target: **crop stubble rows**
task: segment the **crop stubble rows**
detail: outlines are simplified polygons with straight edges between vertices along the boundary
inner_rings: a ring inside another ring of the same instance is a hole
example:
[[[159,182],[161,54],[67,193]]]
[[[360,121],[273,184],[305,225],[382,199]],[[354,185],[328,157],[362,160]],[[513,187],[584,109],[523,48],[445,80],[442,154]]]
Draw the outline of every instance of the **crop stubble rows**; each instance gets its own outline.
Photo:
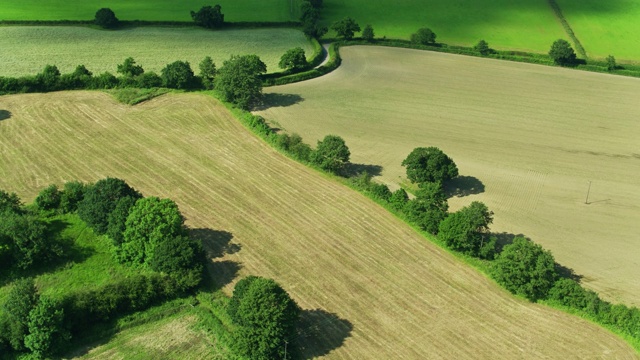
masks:
[[[600,357],[635,358],[633,350],[620,339],[594,325],[554,310],[517,300],[489,280],[416,234],[413,230],[359,194],[283,157],[246,131],[215,100],[199,94],[166,95],[132,108],[117,104],[105,94],[94,92],[68,92],[2,97],[0,104],[13,115],[0,123],[0,188],[15,191],[29,201],[46,184],[74,179],[93,181],[106,176],[122,177],[146,195],[158,195],[175,199],[192,227],[230,231],[241,250],[217,260],[239,262],[242,274],[255,274],[276,278],[304,309],[321,308],[351,323],[354,327],[342,346],[328,353],[322,346],[332,331],[328,331],[307,348],[307,355],[325,355],[329,358],[493,358],[498,354],[504,358],[579,357]]]

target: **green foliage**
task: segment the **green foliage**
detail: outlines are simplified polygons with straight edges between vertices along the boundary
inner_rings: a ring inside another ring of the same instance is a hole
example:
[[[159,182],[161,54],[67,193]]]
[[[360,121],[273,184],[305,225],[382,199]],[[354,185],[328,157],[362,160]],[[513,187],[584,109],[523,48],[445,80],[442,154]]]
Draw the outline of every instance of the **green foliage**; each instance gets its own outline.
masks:
[[[161,70],[161,77],[163,82],[163,86],[170,88],[181,89],[186,89],[194,86],[195,78],[194,74],[188,62],[180,61],[176,61],[169,64]]]
[[[39,90],[45,92],[50,91],[54,91],[59,89],[61,75],[59,69],[54,65],[46,65],[42,72],[36,75],[36,83]]]
[[[447,216],[448,205],[445,193],[439,183],[426,183],[421,185],[420,189],[416,194],[416,198],[407,202],[403,208],[403,211],[409,220],[424,230],[432,234],[437,234],[439,225]]]
[[[65,213],[69,213],[73,212],[77,210],[78,204],[84,198],[84,194],[87,187],[83,183],[76,181],[72,181],[70,182],[66,182],[64,185],[60,200],[60,206],[61,210]]]
[[[191,11],[190,14],[195,23],[200,26],[207,28],[219,28],[223,26],[224,22],[224,14],[221,13],[221,5],[216,5],[214,6],[204,6],[199,10],[197,12]]]
[[[304,142],[300,135],[295,133],[289,136],[288,134],[284,133],[277,136],[276,140],[275,145],[284,150],[295,158],[302,161],[309,161],[312,150],[310,146]]]
[[[484,56],[491,54],[492,50],[490,48],[488,44],[485,40],[480,40],[474,47],[473,49],[477,52]]]
[[[409,200],[408,194],[407,193],[404,189],[400,188],[392,193],[391,197],[389,198],[389,202],[394,209],[398,210],[402,210],[406,204]]]
[[[28,332],[28,317],[30,312],[36,305],[38,301],[38,294],[34,282],[32,278],[23,278],[15,281],[2,307],[5,315],[6,333],[0,335],[0,337],[4,337],[14,350],[21,351],[25,350],[24,343],[24,339]]]
[[[126,221],[130,212],[130,209],[136,204],[137,198],[126,196],[118,200],[115,209],[108,215],[108,226],[106,234],[110,237],[115,246],[120,246],[124,240],[124,232],[126,228]]]
[[[12,264],[21,269],[26,269],[34,265],[39,265],[46,263],[62,254],[62,250],[58,244],[47,237],[47,225],[34,215],[26,214],[21,214],[10,212],[5,212],[0,215],[0,251],[0,255],[4,252],[9,255]]]
[[[413,150],[402,163],[402,166],[405,166],[408,179],[413,183],[438,182],[444,182],[458,176],[458,170],[456,164],[446,154],[436,147],[420,147]]]
[[[37,306],[29,313],[28,322],[29,335],[25,336],[25,346],[31,350],[33,355],[37,358],[47,358],[59,348],[63,348],[62,346],[64,342],[69,340],[71,336],[64,327],[64,312],[59,305],[49,298],[45,297],[41,297],[38,302]]]
[[[199,64],[200,75],[204,88],[209,90],[214,88],[214,82],[217,71],[215,64],[210,56],[206,56]]]
[[[326,34],[328,30],[327,28],[318,24],[320,16],[320,6],[316,6],[317,4],[317,0],[312,2],[306,0],[301,2],[301,6],[300,10],[301,14],[300,21],[302,23],[303,33],[309,37],[318,39]]]
[[[376,183],[372,183],[369,187],[369,192],[375,197],[386,202],[390,200],[392,196],[392,192],[390,190],[387,185],[383,184]]]
[[[564,66],[574,64],[576,60],[576,55],[574,51],[569,42],[563,39],[558,39],[553,43],[549,52],[549,56],[553,59],[556,64]]]
[[[13,193],[9,193],[3,190],[0,190],[0,213],[1,213],[7,210],[16,213],[22,212],[22,204],[17,194]]]
[[[474,201],[469,205],[450,215],[441,222],[439,226],[438,236],[446,245],[452,249],[472,256],[490,259],[492,259],[495,252],[495,238],[491,238],[488,233],[489,227],[493,220],[493,214],[483,203]]]
[[[203,274],[204,252],[202,248],[202,244],[197,240],[185,235],[169,237],[156,246],[153,257],[149,261],[150,268],[155,271],[167,274],[173,278],[179,288],[184,290],[196,287],[200,283]]]
[[[297,304],[289,296],[274,280],[257,277],[250,277],[240,280],[237,285],[229,305],[230,316],[237,327],[234,333],[234,342],[232,346],[235,353],[241,357],[260,360],[275,359],[284,359],[285,342],[290,342],[295,333],[295,326],[299,316],[300,310]]]
[[[242,109],[248,109],[260,100],[262,95],[262,82],[259,75],[267,72],[266,66],[257,55],[248,55],[240,56],[234,55],[228,60],[224,61],[223,65],[220,69],[215,79],[215,86],[224,100],[235,104]]]
[[[122,64],[117,64],[117,72],[125,76],[129,77],[133,77],[141,75],[145,72],[141,65],[136,65],[135,60],[131,57],[127,57]]]
[[[97,89],[108,89],[116,87],[118,84],[118,79],[112,74],[108,72],[103,73],[94,77],[90,88]]]
[[[279,67],[282,69],[291,70],[298,70],[303,69],[308,66],[304,49],[300,47],[295,47],[297,48],[290,49],[282,56],[279,63]]]
[[[587,291],[583,288],[575,280],[564,278],[560,278],[549,291],[547,299],[555,301],[563,305],[578,309],[584,309],[587,305]]]
[[[113,29],[119,25],[119,21],[112,10],[108,8],[101,8],[96,12],[94,20],[95,24],[103,28],[109,29]]]
[[[617,69],[617,66],[615,57],[611,55],[609,55],[606,59],[607,69],[608,71],[612,71]]]
[[[371,25],[367,24],[362,31],[362,33],[361,35],[363,39],[369,42],[371,42],[374,40],[375,34],[373,29]]]
[[[94,184],[87,187],[83,200],[78,203],[78,213],[81,219],[98,234],[105,234],[108,227],[108,216],[115,208],[119,200],[124,197],[129,196],[138,199],[143,196],[128,185],[124,180],[113,178],[107,178],[98,181]]]
[[[334,135],[327,135],[322,141],[318,141],[317,148],[311,155],[311,161],[323,169],[337,174],[341,174],[345,168],[349,161],[350,155],[350,151],[341,137]]]
[[[557,279],[554,259],[550,252],[545,250],[540,246],[522,237],[515,237],[513,243],[506,246],[496,260],[493,275],[496,281],[514,294],[522,295],[532,301],[545,298]]]
[[[56,185],[53,184],[42,190],[36,198],[35,203],[38,208],[42,210],[51,210],[59,208],[61,200],[61,193]]]
[[[412,34],[410,38],[413,43],[425,45],[435,44],[436,36],[436,34],[429,28],[421,28],[417,30],[417,32]]]
[[[332,24],[331,29],[335,31],[337,35],[342,37],[346,40],[349,40],[353,38],[355,32],[360,32],[361,30],[360,26],[356,22],[352,17],[346,17],[341,20],[337,21]]]

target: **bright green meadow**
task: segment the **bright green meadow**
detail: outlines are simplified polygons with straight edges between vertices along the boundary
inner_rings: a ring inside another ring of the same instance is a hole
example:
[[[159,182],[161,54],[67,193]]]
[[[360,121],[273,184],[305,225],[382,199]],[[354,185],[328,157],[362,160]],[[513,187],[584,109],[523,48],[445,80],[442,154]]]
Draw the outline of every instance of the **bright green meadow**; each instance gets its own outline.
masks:
[[[263,21],[278,22],[296,20],[299,15],[298,0],[218,0],[211,3],[198,0],[158,0],[154,1],[142,0],[112,0],[108,1],[98,0],[69,1],[61,0],[5,0],[0,3],[0,20],[86,20],[93,19],[97,10],[103,7],[111,8],[120,20],[179,21],[191,21],[190,10],[196,11],[205,5],[220,4],[226,21],[234,22],[243,21]]]
[[[115,74],[117,67],[126,57],[133,57],[145,70],[159,73],[166,64],[178,60],[189,61],[194,72],[198,73],[198,65],[205,56],[211,56],[218,67],[233,54],[237,55],[256,54],[266,63],[269,72],[280,71],[277,65],[281,56],[289,49],[295,47],[302,47],[310,57],[314,49],[304,35],[298,30],[282,28],[262,29],[234,29],[213,31],[196,28],[176,28],[146,27],[109,31],[99,30],[83,27],[58,26],[54,27],[22,26],[14,27],[0,27],[0,61],[3,65],[0,69],[0,76],[16,76],[33,75],[41,71],[46,64],[56,65],[62,73],[71,72],[78,65],[82,64],[95,74],[107,71]]]

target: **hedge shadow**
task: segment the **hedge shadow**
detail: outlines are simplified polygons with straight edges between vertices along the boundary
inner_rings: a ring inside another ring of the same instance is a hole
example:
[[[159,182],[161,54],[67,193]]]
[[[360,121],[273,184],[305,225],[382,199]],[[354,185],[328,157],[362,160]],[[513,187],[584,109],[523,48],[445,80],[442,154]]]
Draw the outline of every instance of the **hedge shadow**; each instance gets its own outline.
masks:
[[[315,309],[311,310],[302,310],[298,324],[296,341],[300,359],[311,359],[323,356],[342,346],[353,330],[353,325],[348,320],[342,319],[336,314],[320,309]]]

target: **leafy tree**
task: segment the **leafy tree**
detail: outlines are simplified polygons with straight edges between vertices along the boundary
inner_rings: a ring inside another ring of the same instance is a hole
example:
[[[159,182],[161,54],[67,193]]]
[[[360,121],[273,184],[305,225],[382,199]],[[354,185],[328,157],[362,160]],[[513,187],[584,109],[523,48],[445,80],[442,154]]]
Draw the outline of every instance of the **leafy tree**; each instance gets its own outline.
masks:
[[[259,75],[267,72],[266,66],[257,55],[248,55],[240,56],[234,55],[228,60],[224,61],[223,65],[220,69],[215,79],[215,87],[220,93],[225,101],[231,102],[243,109],[248,109],[254,104],[259,101],[262,95],[262,81]]]
[[[549,291],[548,295],[548,299],[556,301],[563,305],[572,307],[578,309],[584,309],[587,305],[587,291],[583,288],[575,280],[564,278],[562,278],[557,281]]]
[[[163,81],[163,86],[170,88],[181,89],[186,89],[192,87],[194,83],[195,79],[194,73],[191,68],[189,62],[180,61],[176,61],[169,64],[161,70],[161,77]]]
[[[321,168],[328,171],[338,174],[342,172],[349,161],[350,151],[341,137],[334,135],[327,135],[322,141],[318,141],[317,148],[311,155],[311,161],[316,164]]]
[[[284,359],[285,343],[295,335],[295,326],[299,316],[300,310],[297,304],[290,297],[274,280],[257,277],[249,277],[239,281],[232,297],[230,307],[230,316],[237,327],[235,331],[233,347],[236,354],[242,357],[259,360],[276,359]]]
[[[60,207],[64,213],[69,213],[73,212],[77,210],[78,203],[84,198],[84,194],[86,190],[86,185],[77,181],[65,182],[61,196],[60,203]]]
[[[111,238],[115,246],[119,246],[124,240],[124,232],[126,229],[126,222],[131,208],[136,204],[137,198],[126,196],[119,199],[114,209],[108,216],[108,226],[106,234]]]
[[[488,44],[485,40],[481,40],[474,46],[474,50],[482,55],[487,55],[491,53],[491,50]]]
[[[47,297],[41,297],[38,302],[37,306],[29,313],[28,322],[29,335],[25,337],[25,346],[30,349],[36,358],[47,358],[63,345],[63,343],[69,340],[71,336],[65,329],[63,325],[64,317],[64,312],[62,308],[51,299]]]
[[[107,89],[116,87],[118,84],[118,79],[112,74],[108,72],[105,72],[95,77],[94,76],[92,84],[92,88],[99,89]]]
[[[101,8],[96,12],[95,17],[95,21],[94,19],[95,24],[103,28],[112,29],[119,25],[119,21],[112,10],[108,8]]]
[[[157,244],[153,257],[149,260],[149,265],[152,270],[165,273],[172,277],[180,288],[185,290],[197,286],[202,279],[204,254],[201,243],[197,240],[184,235],[167,237],[165,240]]]
[[[126,228],[124,232],[123,241],[119,249],[117,249],[117,257],[120,262],[127,263],[134,265],[149,265],[153,260],[155,251],[158,245],[173,238],[187,235],[187,230],[184,224],[184,219],[178,208],[177,204],[169,199],[160,199],[156,197],[148,197],[137,201],[135,205],[130,210],[126,222]]]
[[[332,24],[331,29],[336,32],[338,36],[342,36],[344,39],[349,40],[353,38],[355,32],[361,31],[360,26],[356,23],[354,19],[350,17],[345,17],[344,19],[337,21]]]
[[[46,233],[47,229],[46,224],[33,215],[25,214],[25,215],[9,212],[4,212],[0,222],[0,238],[4,238],[0,244],[4,243],[9,248],[4,250],[11,254],[12,260],[16,266],[22,269],[28,268],[34,264],[40,264],[48,261],[62,254],[61,249],[57,243],[47,239]]]
[[[551,48],[549,52],[549,56],[553,59],[556,64],[564,66],[573,64],[576,60],[576,55],[574,51],[569,42],[563,39],[558,39],[553,43]]]
[[[439,224],[447,217],[448,204],[445,194],[440,183],[424,183],[416,193],[416,198],[407,202],[402,210],[411,221],[416,224],[422,229],[432,234],[437,234]]]
[[[532,301],[545,298],[557,279],[554,259],[550,252],[545,250],[540,246],[522,237],[515,237],[512,244],[507,245],[496,259],[494,267],[494,278],[508,290],[515,294],[521,295]]]
[[[390,190],[387,185],[383,184],[372,183],[370,186],[369,190],[372,195],[380,199],[385,201],[389,201],[392,196],[392,192]]]
[[[298,70],[303,69],[308,65],[304,50],[300,47],[295,47],[297,48],[290,49],[284,54],[282,56],[279,63],[279,67],[282,69],[291,70],[289,69]]]
[[[438,182],[444,182],[458,176],[458,170],[456,164],[446,154],[436,147],[420,147],[413,150],[402,163],[402,166],[405,166],[408,179],[413,183]]]
[[[113,178],[108,178],[100,180],[86,189],[83,200],[78,203],[78,213],[81,219],[98,234],[105,234],[108,227],[108,219],[109,215],[115,208],[119,200],[124,197],[129,196],[138,199],[143,196],[127,184],[124,180]]]
[[[56,185],[53,184],[48,187],[42,190],[36,198],[35,203],[38,208],[44,210],[49,210],[56,209],[60,206],[61,198],[61,193]]]
[[[306,36],[314,38],[319,39],[323,36],[328,32],[328,28],[325,26],[321,26],[316,23],[303,23],[303,32]]]
[[[489,226],[493,220],[493,214],[482,202],[472,202],[469,206],[464,207],[457,212],[451,214],[441,222],[439,226],[438,237],[449,247],[454,250],[473,256],[492,259],[495,252],[495,247],[496,239],[490,237],[488,232]]]
[[[144,73],[144,69],[140,65],[136,65],[135,60],[131,57],[127,57],[122,64],[117,64],[117,72],[125,76],[132,77],[138,76]]]
[[[59,88],[61,74],[58,68],[54,65],[46,65],[42,72],[36,75],[36,81],[39,85],[42,91],[53,91]]]
[[[424,45],[435,44],[436,36],[436,34],[429,28],[419,28],[416,33],[412,34],[410,38],[412,43],[420,44]]]
[[[204,6],[196,12],[192,11],[190,13],[192,18],[197,25],[207,28],[219,28],[223,26],[224,22],[224,14],[221,13],[221,5],[216,5],[214,6]]]
[[[374,40],[375,34],[373,29],[371,25],[367,24],[364,28],[361,35],[363,39],[369,42],[371,42]]]
[[[0,190],[0,213],[1,213],[7,210],[16,213],[22,212],[22,204],[17,194],[13,193],[9,193],[3,190]]]
[[[610,55],[606,58],[607,67],[607,71],[612,71],[616,69],[617,67],[616,60],[614,56]]]
[[[5,312],[7,321],[7,332],[5,335],[12,348],[17,351],[21,351],[25,349],[24,344],[24,339],[28,332],[28,317],[30,312],[36,305],[38,301],[38,294],[34,282],[32,278],[24,278],[15,281],[1,309]]]
[[[217,71],[216,66],[211,57],[207,56],[200,62],[199,66],[200,72],[200,76],[202,79],[203,86],[207,89],[214,89],[214,82]]]
[[[138,87],[143,88],[150,88],[161,87],[163,83],[162,77],[153,72],[145,72],[136,78],[136,82]]]
[[[86,76],[90,77],[93,75],[91,71],[90,71],[83,65],[78,65],[75,69],[72,74],[75,77],[79,77]]]
[[[409,200],[409,198],[407,192],[403,189],[401,188],[392,193],[391,197],[389,198],[389,202],[394,208],[398,210],[403,209],[405,205]]]

